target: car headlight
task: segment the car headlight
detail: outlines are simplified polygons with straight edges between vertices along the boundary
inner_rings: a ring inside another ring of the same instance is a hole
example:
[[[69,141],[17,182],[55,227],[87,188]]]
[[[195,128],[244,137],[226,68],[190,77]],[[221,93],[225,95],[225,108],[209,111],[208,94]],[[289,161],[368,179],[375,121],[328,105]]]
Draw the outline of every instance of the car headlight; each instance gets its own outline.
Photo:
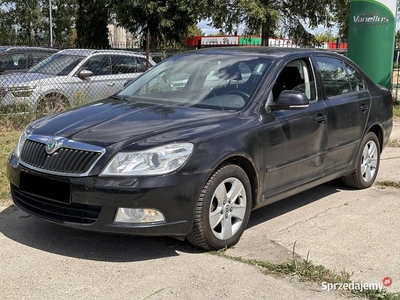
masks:
[[[22,132],[20,136],[16,146],[14,150],[14,154],[19,158],[21,151],[26,140],[31,131],[31,130],[30,126],[27,126]]]
[[[156,175],[163,175],[174,171],[181,167],[186,162],[193,150],[194,146],[190,143],[175,143],[143,151],[133,152],[121,152],[115,155],[107,165],[100,175],[105,176],[133,176]]]
[[[15,97],[30,97],[35,89],[37,87],[29,86],[25,86],[23,87],[18,87],[8,88],[8,91]]]

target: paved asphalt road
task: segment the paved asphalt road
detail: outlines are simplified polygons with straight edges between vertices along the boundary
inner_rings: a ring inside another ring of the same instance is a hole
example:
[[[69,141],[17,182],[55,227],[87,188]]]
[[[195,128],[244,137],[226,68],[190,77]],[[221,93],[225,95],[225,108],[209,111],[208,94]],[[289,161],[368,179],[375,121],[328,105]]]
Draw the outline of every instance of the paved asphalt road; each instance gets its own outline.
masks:
[[[323,291],[321,285],[300,282],[295,278],[277,278],[264,274],[259,268],[200,251],[183,242],[168,238],[146,238],[93,233],[75,230],[48,223],[20,211],[13,206],[0,207],[0,299],[221,299],[345,299],[336,292]],[[381,283],[384,277],[391,277],[393,284],[386,290],[400,293],[400,236],[398,232],[398,222],[400,214],[400,189],[375,187],[365,190],[351,190],[334,181],[281,201],[253,212],[248,227],[238,245],[226,251],[228,255],[279,263],[291,258],[294,242],[296,253],[326,267],[338,272],[344,269],[352,273],[352,279],[368,283]],[[400,147],[388,147],[383,152],[378,181],[389,180],[399,182]],[[396,121],[391,139],[400,141],[400,122]]]

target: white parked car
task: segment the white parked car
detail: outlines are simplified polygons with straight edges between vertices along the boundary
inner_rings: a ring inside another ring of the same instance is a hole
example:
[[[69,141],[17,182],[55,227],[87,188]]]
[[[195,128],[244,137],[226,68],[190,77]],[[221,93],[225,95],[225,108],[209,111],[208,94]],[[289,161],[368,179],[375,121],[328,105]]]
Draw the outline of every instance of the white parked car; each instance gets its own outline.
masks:
[[[69,49],[60,51],[29,69],[26,73],[0,75],[0,108],[2,112],[9,111],[17,106],[21,110],[33,111],[40,115],[61,111],[68,107],[78,104],[106,98],[120,91],[126,83],[145,71],[147,67],[151,67],[156,64],[151,58],[146,66],[146,56],[131,51],[111,50]]]

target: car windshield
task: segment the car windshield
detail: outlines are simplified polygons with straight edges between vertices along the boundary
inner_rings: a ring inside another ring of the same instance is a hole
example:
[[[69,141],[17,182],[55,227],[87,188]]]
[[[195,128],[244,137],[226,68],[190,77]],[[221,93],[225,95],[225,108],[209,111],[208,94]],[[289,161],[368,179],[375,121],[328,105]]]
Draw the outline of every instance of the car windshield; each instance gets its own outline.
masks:
[[[65,76],[69,74],[86,56],[73,55],[69,54],[64,54],[56,53],[34,66],[28,70],[28,73],[37,73],[53,75],[61,76]]]
[[[170,103],[171,105],[192,106],[216,109],[231,110],[239,110],[245,106],[271,64],[272,60],[268,58],[245,54],[220,54],[188,53],[170,58],[157,65],[124,89],[117,95],[133,101],[143,101],[155,103]]]

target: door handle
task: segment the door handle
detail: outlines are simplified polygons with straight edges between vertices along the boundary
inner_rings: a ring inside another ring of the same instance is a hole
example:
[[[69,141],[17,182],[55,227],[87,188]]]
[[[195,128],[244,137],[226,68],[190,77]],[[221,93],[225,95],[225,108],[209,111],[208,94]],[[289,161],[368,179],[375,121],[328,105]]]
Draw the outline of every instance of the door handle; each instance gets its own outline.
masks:
[[[319,113],[316,118],[317,122],[321,124],[325,124],[326,120],[326,116],[322,114]]]
[[[361,111],[364,113],[368,110],[368,106],[364,103],[362,103],[360,107]]]
[[[107,83],[108,84],[106,85],[111,87],[115,85],[115,83],[111,82]]]

